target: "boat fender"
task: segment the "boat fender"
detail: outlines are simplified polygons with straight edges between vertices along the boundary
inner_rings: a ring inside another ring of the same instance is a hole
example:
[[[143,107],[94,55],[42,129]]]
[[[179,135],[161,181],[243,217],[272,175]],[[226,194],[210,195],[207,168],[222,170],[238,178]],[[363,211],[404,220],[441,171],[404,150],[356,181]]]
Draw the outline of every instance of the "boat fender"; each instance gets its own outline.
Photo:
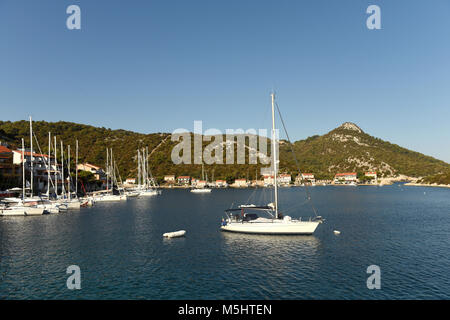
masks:
[[[165,233],[164,232],[163,237],[172,238],[177,237],[181,237],[185,236],[186,232],[185,230],[180,230],[178,231]]]

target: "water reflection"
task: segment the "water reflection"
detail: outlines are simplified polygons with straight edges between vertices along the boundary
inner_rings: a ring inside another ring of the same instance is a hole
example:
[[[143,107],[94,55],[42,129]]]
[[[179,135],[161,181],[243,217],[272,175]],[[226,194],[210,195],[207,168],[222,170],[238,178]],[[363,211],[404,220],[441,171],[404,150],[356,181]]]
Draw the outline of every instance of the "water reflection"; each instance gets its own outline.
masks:
[[[296,247],[297,249],[316,250],[320,243],[320,239],[313,235],[256,235],[227,232],[221,232],[225,244],[231,248],[237,245],[242,246],[247,246],[255,248],[265,248],[288,247]]]

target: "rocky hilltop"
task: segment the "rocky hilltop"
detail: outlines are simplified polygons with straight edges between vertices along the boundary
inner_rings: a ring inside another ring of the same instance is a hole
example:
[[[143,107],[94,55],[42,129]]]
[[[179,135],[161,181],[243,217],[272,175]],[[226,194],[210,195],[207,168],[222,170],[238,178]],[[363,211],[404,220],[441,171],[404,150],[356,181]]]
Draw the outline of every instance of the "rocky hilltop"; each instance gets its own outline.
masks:
[[[320,136],[316,135],[304,140],[294,142],[294,148],[297,158],[302,165],[304,170],[319,173],[325,177],[329,177],[338,172],[357,172],[361,174],[367,171],[376,171],[382,176],[389,177],[402,175],[412,177],[422,177],[442,172],[449,169],[450,165],[443,161],[403,148],[399,146],[372,136],[366,133],[354,123],[347,122],[324,135]],[[294,164],[293,157],[289,155],[287,146],[282,144],[284,158],[281,158],[282,166],[293,168]]]

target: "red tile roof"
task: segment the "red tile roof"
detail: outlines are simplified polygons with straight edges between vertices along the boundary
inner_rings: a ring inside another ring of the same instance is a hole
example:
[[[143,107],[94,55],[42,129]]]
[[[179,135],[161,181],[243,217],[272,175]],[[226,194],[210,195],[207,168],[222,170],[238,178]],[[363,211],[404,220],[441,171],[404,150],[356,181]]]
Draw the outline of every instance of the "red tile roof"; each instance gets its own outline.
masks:
[[[13,151],[8,148],[4,146],[0,145],[0,153],[10,153]]]
[[[22,152],[21,150],[14,150],[14,152],[21,154],[23,153],[25,156],[30,156],[31,154],[31,152],[29,151]],[[43,157],[48,158],[48,155],[44,154],[40,154],[33,152],[33,156],[36,157]]]
[[[88,163],[84,163],[83,165],[82,163],[82,166],[89,167],[93,168],[97,170],[101,168],[99,167]]]
[[[357,173],[337,173],[336,176],[352,176],[357,175]]]

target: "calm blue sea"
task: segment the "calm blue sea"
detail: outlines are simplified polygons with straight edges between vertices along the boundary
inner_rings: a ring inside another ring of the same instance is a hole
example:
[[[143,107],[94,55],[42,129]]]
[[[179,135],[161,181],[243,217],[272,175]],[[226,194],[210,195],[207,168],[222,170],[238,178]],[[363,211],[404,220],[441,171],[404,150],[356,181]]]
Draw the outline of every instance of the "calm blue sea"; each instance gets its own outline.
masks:
[[[310,187],[314,204],[326,221],[319,226],[314,236],[264,236],[221,233],[218,228],[225,208],[248,201],[258,204],[266,204],[270,199],[270,189],[213,190],[211,194],[192,194],[186,190],[163,190],[162,195],[153,198],[131,199],[122,203],[100,203],[91,208],[38,217],[0,217],[0,299],[353,299],[450,299],[450,189],[395,186],[372,187]],[[307,218],[313,214],[302,187],[280,189],[281,208],[285,215]],[[81,290],[69,290],[66,286],[66,267],[77,264],[81,270]],[[381,290],[369,290],[366,285],[368,265],[378,265],[381,270]],[[183,229],[188,232],[185,238],[163,239],[162,233]],[[342,231],[338,237],[333,230]]]

